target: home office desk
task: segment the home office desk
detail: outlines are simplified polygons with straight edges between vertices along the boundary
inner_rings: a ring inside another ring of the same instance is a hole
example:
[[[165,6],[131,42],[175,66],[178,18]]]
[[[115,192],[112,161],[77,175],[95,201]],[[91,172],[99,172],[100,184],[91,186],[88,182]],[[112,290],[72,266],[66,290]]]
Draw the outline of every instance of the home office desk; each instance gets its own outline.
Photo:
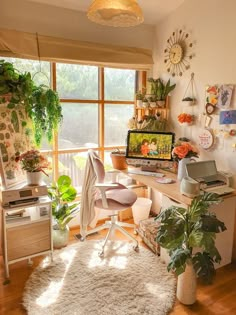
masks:
[[[227,230],[223,232],[216,235],[216,246],[221,254],[222,260],[220,266],[221,267],[228,264],[232,262],[232,256],[235,257],[235,253],[233,253],[235,212],[236,202],[236,193],[232,193],[223,197],[223,202],[217,205],[211,206],[210,211],[215,213],[219,219],[225,223]],[[147,186],[149,190],[149,196],[151,196],[150,190],[153,190],[158,192],[162,195],[160,207],[167,208],[172,205],[186,207],[191,204],[192,199],[180,193],[180,183],[177,179],[176,174],[162,170],[160,172],[165,174],[165,176],[172,179],[176,182],[168,184],[162,184],[157,182],[155,177],[152,176],[133,174],[130,173],[126,170],[123,172],[133,179]]]

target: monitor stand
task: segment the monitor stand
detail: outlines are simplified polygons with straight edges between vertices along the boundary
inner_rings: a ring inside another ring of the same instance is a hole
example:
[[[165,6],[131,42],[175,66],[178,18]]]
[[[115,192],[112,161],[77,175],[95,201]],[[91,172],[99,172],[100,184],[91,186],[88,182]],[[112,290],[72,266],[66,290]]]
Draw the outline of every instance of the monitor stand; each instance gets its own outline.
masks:
[[[156,169],[156,165],[142,165],[141,167],[141,171],[156,172],[157,168]]]

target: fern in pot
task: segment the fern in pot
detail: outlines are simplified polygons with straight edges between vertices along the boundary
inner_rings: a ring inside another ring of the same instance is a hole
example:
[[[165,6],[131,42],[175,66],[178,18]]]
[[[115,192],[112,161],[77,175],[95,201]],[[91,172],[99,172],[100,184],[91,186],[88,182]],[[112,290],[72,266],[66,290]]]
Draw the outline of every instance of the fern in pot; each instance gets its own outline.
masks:
[[[178,277],[177,294],[177,298],[184,304],[193,304],[196,300],[196,276],[208,283],[212,282],[215,272],[215,268],[214,263],[220,263],[221,257],[215,245],[216,233],[223,232],[226,228],[224,223],[217,219],[216,215],[209,211],[209,206],[219,204],[222,200],[217,194],[211,193],[205,193],[194,198],[188,208],[172,206],[160,212],[156,219],[160,224],[157,234],[156,241],[164,248],[168,251],[170,258],[169,263],[167,267],[168,271],[173,270]]]
[[[69,229],[68,224],[74,217],[79,210],[78,203],[71,203],[75,200],[77,193],[76,189],[72,186],[70,177],[65,175],[60,176],[56,182],[51,184],[48,188],[48,194],[52,202],[52,213],[54,221],[53,228],[53,242],[54,248],[59,248],[63,247],[67,245],[69,240]]]

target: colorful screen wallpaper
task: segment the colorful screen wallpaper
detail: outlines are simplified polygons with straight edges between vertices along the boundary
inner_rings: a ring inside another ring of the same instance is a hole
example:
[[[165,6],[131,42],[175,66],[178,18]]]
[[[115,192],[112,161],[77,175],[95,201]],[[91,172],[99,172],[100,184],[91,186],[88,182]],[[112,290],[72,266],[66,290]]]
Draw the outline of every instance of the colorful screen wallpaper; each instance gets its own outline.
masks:
[[[130,132],[128,136],[127,150],[126,157],[129,158],[151,159],[164,160],[172,160],[172,156],[171,154],[173,146],[174,138],[174,134],[166,133],[152,133],[134,132]]]

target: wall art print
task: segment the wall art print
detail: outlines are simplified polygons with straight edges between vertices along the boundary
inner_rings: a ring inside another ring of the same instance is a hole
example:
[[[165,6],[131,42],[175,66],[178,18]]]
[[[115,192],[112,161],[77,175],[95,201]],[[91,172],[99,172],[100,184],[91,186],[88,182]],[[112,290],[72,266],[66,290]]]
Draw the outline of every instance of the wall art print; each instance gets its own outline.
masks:
[[[22,170],[19,164],[15,163],[15,157],[17,152],[23,152],[31,148],[31,140],[32,129],[27,125],[26,120],[26,115],[23,109],[14,110],[16,109],[8,109],[5,103],[0,106],[0,173],[2,180],[2,184],[5,189],[9,188],[25,180],[25,174]]]
[[[220,119],[219,123],[222,125],[231,124],[236,124],[236,110],[231,110],[225,111],[225,110],[220,112],[220,116],[219,120]]]
[[[230,107],[231,101],[233,90],[233,85],[221,85],[219,88],[219,93],[217,105],[220,109],[225,109]]]

